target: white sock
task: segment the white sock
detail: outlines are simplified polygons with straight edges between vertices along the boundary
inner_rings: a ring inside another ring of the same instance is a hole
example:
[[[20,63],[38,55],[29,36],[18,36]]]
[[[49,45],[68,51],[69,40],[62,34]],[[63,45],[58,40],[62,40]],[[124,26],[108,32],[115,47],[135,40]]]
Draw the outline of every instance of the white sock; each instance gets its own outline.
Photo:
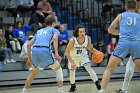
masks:
[[[75,83],[75,70],[70,70],[70,78],[69,76],[70,80],[70,83],[73,84]]]
[[[105,93],[105,91],[106,90],[102,89],[101,90],[100,89],[98,93]]]
[[[24,87],[22,90],[23,93],[27,91],[26,87],[25,89]]]

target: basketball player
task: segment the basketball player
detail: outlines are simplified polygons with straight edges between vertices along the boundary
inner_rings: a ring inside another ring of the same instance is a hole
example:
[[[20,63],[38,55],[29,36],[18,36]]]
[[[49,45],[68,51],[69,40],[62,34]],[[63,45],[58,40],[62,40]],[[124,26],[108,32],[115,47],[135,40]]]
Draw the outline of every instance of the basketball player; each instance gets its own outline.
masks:
[[[133,60],[131,56],[130,57],[126,65],[126,68],[124,80],[122,88],[117,91],[117,93],[127,93],[127,90],[129,86],[130,81],[132,78],[134,72],[135,64],[134,65]],[[136,11],[137,12],[140,14],[140,0],[135,1],[137,2],[137,6]]]
[[[136,67],[140,73],[140,47],[140,29],[140,21],[137,20],[140,20],[140,15],[136,13],[135,12],[136,6],[136,2],[133,0],[129,0],[126,5],[126,12],[123,13],[118,15],[112,23],[108,29],[108,32],[114,35],[119,35],[119,41],[117,46],[110,58],[108,65],[103,75],[101,86],[102,86],[100,91],[98,92],[101,93],[105,93],[105,91],[109,82],[110,78],[112,72],[115,68],[122,60],[123,59],[130,53],[130,55],[132,58]],[[120,31],[119,31],[115,29],[120,25]]]
[[[132,78],[134,71],[135,65],[131,56],[130,56],[128,61],[126,65],[126,69],[125,73],[124,80],[122,88],[117,91],[117,93],[127,93],[127,91],[130,81]]]
[[[69,63],[68,62],[68,66],[70,73],[70,77],[69,77],[70,79],[71,87],[69,91],[69,92],[73,92],[76,91],[75,79],[75,75],[76,69],[77,67],[84,66],[85,68],[88,72],[91,78],[94,82],[98,90],[100,90],[101,87],[96,74],[91,67],[89,58],[87,52],[87,48],[90,52],[94,53],[98,51],[99,50],[97,50],[92,46],[90,37],[86,35],[87,33],[87,32],[84,26],[79,25],[78,27],[77,25],[76,31],[75,29],[74,36],[71,38],[70,38],[69,42],[65,51],[65,54],[68,59]]]
[[[47,25],[46,27],[39,30],[37,32],[33,38],[34,39],[31,39],[27,45],[27,49],[28,55],[27,65],[30,67],[32,63],[34,67],[33,68],[31,73],[28,77],[25,83],[25,85],[21,93],[26,93],[28,88],[29,88],[33,80],[38,73],[39,72],[39,68],[42,68],[49,67],[56,72],[56,78],[58,86],[58,93],[64,93],[63,88],[63,78],[62,67],[61,69],[59,62],[60,64],[61,58],[58,53],[58,35],[60,34],[58,30],[54,28],[55,24],[55,20],[56,19],[47,17],[45,20],[46,25]],[[53,42],[53,44],[55,52],[54,56],[54,58],[50,49],[51,43],[52,40]],[[32,56],[31,53],[31,46],[33,46],[32,51]]]

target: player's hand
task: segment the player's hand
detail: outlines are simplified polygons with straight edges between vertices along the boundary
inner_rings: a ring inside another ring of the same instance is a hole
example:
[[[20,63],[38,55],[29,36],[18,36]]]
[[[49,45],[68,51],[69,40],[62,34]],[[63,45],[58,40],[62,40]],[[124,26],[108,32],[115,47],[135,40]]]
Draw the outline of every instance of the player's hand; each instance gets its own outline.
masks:
[[[71,68],[72,70],[76,70],[77,66],[76,66],[75,62],[71,62]]]
[[[26,65],[27,67],[31,67],[32,66],[31,59],[28,58],[27,63],[26,61]]]
[[[61,59],[63,59],[58,55],[60,54],[55,54],[55,59],[58,60],[59,63],[61,63]]]

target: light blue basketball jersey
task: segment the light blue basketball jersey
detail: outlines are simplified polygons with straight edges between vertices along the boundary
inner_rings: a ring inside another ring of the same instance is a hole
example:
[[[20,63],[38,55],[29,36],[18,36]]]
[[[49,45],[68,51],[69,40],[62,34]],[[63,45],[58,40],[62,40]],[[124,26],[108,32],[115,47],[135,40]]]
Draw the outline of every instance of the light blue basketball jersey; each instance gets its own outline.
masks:
[[[133,60],[138,59],[140,59],[140,47],[139,49],[140,45],[140,14],[135,13],[131,12],[124,12],[123,14],[122,12],[122,17],[120,23],[120,38],[118,42],[117,46],[114,51],[113,54],[113,55],[118,57],[122,59],[124,59],[129,53],[130,55],[131,56]]]
[[[53,28],[48,26],[48,27],[43,28],[37,31],[37,32],[33,38],[35,41],[34,45],[32,46],[46,46],[50,47],[51,41],[53,37],[54,34],[58,34],[59,36],[60,33],[57,29]]]
[[[51,41],[53,37],[54,34],[58,34],[58,35],[60,34],[58,30],[52,27],[47,26],[49,27],[43,28],[41,29],[37,31],[37,32],[33,38],[35,41],[35,42],[32,49],[32,65],[33,63],[34,67],[38,67],[39,66],[43,68],[44,68],[54,63],[55,59],[53,56],[53,55],[50,49],[51,47],[50,48],[51,44]],[[47,46],[45,47],[34,47],[36,46]]]
[[[120,23],[120,40],[121,38],[132,39],[140,39],[140,24],[139,26],[140,22],[140,14],[132,12],[124,12],[123,14],[122,12],[122,17]]]

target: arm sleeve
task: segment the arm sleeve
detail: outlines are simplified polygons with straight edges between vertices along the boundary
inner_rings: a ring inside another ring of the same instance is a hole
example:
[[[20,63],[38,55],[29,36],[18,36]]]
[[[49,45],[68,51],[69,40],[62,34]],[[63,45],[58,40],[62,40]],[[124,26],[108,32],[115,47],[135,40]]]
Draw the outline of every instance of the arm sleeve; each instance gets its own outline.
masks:
[[[55,29],[53,29],[53,34],[55,34],[59,35],[60,34],[59,30]]]

